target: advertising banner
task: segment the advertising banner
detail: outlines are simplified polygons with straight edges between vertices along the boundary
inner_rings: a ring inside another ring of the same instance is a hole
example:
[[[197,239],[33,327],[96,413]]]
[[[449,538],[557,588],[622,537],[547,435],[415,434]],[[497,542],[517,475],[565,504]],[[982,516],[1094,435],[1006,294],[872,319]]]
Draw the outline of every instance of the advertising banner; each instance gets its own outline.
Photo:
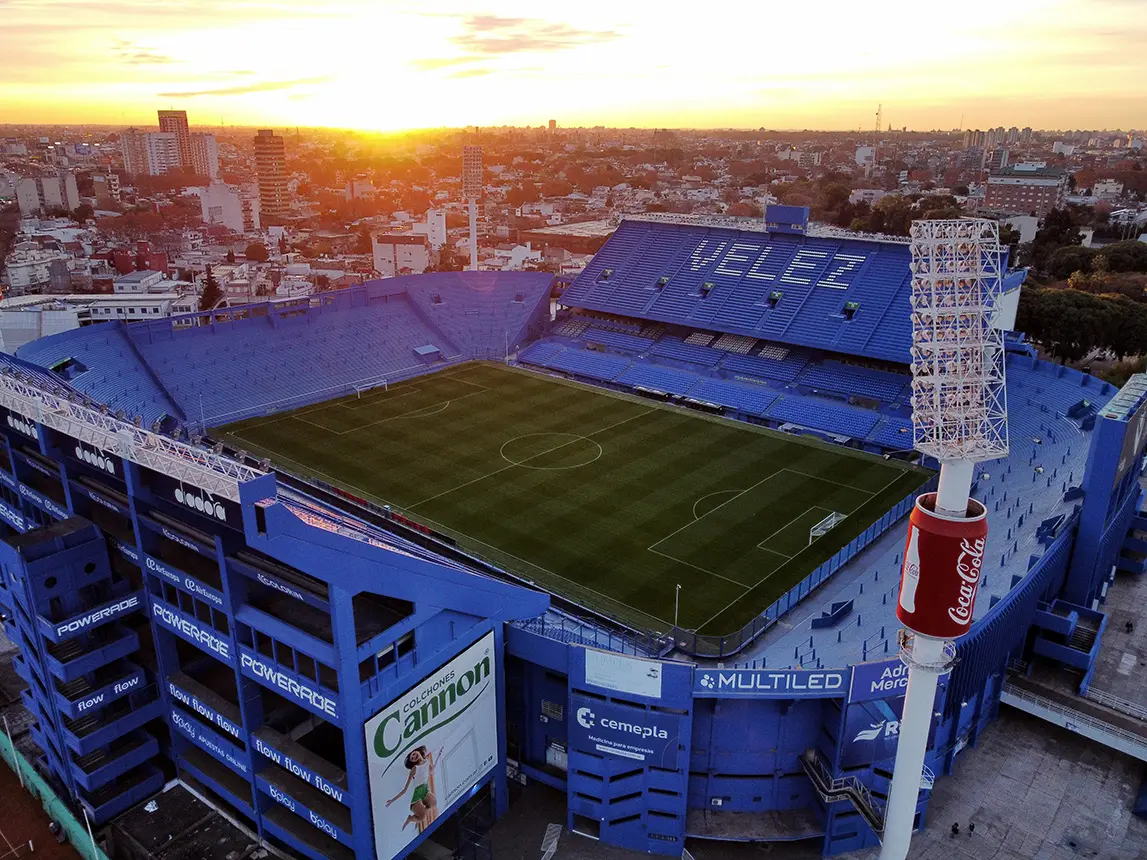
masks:
[[[848,688],[848,669],[832,670],[748,669],[720,670],[698,669],[694,674],[694,697],[734,698],[823,698],[844,697]]]
[[[652,766],[677,769],[677,760],[680,717],[573,695],[572,702],[575,718],[569,727],[569,738],[572,748],[624,758]]]
[[[378,860],[390,860],[421,833],[434,827],[440,811],[446,810],[498,764],[496,673],[497,667],[492,631],[389,705],[364,724],[375,846]]]
[[[1123,443],[1112,486],[1117,485],[1122,478],[1131,467],[1138,463],[1143,451],[1143,447],[1147,433],[1147,403],[1144,403],[1127,421]]]
[[[312,681],[279,664],[263,658],[260,654],[245,646],[240,646],[240,668],[243,674],[262,684],[275,690],[321,716],[334,722],[339,722],[338,700],[333,695],[327,695]]]
[[[908,678],[908,667],[897,658],[854,665],[842,743],[841,764],[843,768],[862,767],[875,762],[894,759],[899,736],[900,723]],[[943,682],[937,689],[933,710],[938,711],[942,705],[945,689]],[[930,720],[928,746],[932,746],[936,720]]]
[[[980,502],[970,498],[966,518],[956,519],[943,516],[935,510],[936,493],[920,495],[910,516],[908,537],[905,549],[898,603],[896,613],[899,620],[910,630],[923,635],[943,639],[954,639],[968,632],[973,616],[975,602],[981,575],[987,532],[986,510]]]
[[[893,658],[874,662],[860,663],[854,665],[849,697],[849,702],[859,702],[904,696],[907,687],[908,675],[908,666],[898,658]]]
[[[623,693],[634,694],[651,698],[662,698],[662,666],[660,662],[632,657],[622,654],[587,648],[585,654],[585,680],[587,684]]]

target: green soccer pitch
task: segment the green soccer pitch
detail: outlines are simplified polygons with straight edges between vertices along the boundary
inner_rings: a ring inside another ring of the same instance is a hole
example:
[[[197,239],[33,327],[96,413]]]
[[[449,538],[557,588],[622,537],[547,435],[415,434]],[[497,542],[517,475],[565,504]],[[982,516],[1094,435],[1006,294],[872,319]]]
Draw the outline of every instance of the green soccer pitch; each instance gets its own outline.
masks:
[[[216,431],[240,447],[266,456],[289,471],[317,477],[450,534],[465,548],[552,591],[641,627],[665,631],[674,619],[675,585],[680,584],[679,626],[712,635],[735,632],[928,478],[929,473],[902,463],[500,365],[465,364],[394,385],[290,412],[231,424]],[[811,542],[810,530],[835,512],[845,519]]]

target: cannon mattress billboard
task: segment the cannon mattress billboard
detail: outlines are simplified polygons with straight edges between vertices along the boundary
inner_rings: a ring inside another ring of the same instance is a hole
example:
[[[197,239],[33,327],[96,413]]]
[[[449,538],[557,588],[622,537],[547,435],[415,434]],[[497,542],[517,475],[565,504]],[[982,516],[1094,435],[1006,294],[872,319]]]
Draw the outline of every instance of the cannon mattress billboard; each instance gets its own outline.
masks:
[[[379,860],[390,860],[421,833],[434,827],[437,817],[495,767],[498,757],[494,638],[491,632],[436,671],[365,723],[368,773],[376,853]]]

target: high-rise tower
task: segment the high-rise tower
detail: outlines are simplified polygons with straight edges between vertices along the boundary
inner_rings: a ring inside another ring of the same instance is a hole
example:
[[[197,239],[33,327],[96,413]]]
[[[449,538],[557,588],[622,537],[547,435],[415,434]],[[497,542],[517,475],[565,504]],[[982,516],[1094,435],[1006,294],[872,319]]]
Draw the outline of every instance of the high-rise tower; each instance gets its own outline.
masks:
[[[478,145],[470,145],[463,148],[463,167],[462,171],[463,197],[468,203],[469,213],[470,239],[470,270],[476,271],[478,267],[477,240],[477,204],[481,195],[482,183],[482,148]]]
[[[191,140],[186,110],[158,110],[158,118],[160,131],[175,134],[180,166],[185,169],[191,169],[193,165],[193,158]]]
[[[284,140],[269,129],[263,129],[258,131],[254,141],[254,151],[258,181],[261,218],[267,223],[275,223],[285,215],[289,209],[285,160]]]

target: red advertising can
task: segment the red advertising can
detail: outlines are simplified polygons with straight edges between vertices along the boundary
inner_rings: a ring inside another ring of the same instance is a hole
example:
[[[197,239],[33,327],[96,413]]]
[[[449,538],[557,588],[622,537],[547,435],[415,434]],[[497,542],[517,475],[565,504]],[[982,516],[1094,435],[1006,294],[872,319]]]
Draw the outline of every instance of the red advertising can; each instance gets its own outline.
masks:
[[[919,496],[911,516],[902,569],[897,616],[908,629],[922,635],[944,639],[953,639],[967,633],[971,625],[976,597],[981,578],[987,532],[986,509],[982,503],[970,498],[965,518],[948,517],[935,510],[936,493],[929,493]]]

